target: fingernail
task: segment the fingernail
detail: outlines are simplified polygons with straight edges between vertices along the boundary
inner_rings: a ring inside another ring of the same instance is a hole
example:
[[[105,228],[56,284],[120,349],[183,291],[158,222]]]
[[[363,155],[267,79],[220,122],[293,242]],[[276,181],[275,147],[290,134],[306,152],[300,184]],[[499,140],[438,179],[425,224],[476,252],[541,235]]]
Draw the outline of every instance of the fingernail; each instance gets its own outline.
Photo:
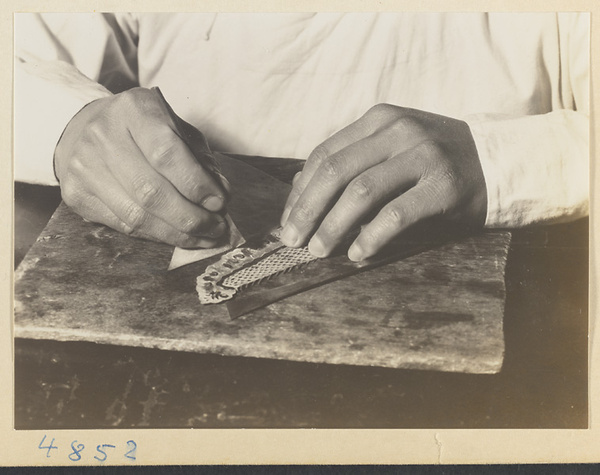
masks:
[[[299,238],[298,233],[294,226],[291,224],[286,224],[281,234],[281,240],[285,245],[289,247],[293,247],[296,245]]]
[[[284,226],[286,223],[291,211],[291,209],[290,207],[286,207],[283,212],[281,218],[280,222],[281,226]]]
[[[217,172],[222,185],[228,193],[231,191],[231,185],[229,181],[224,175],[219,172]]]
[[[364,252],[362,248],[359,244],[355,242],[351,246],[348,251],[348,255],[349,259],[356,262],[361,261],[364,257]]]
[[[292,180],[292,184],[295,185],[299,178],[300,178],[301,172],[297,172],[294,176]]]
[[[202,205],[206,210],[214,212],[221,210],[224,204],[224,198],[221,196],[211,195],[202,202]]]
[[[308,249],[311,254],[317,257],[321,258],[326,256],[326,251],[322,241],[318,236],[314,236],[310,241],[308,245]]]

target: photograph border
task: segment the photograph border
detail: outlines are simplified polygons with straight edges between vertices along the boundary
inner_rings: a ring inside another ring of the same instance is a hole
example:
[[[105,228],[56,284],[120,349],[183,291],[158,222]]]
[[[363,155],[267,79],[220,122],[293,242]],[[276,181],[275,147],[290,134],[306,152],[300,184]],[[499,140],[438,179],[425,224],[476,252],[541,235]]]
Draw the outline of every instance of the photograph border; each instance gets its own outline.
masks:
[[[518,0],[484,1],[325,1],[167,1],[150,0],[143,2],[129,0],[89,2],[51,0],[43,1],[3,1],[0,18],[3,64],[0,103],[3,125],[0,129],[0,144],[6,170],[0,177],[0,187],[6,195],[0,213],[3,223],[14,223],[13,208],[12,122],[13,100],[13,13],[27,11],[87,11],[129,11],[359,11],[386,10],[459,11],[591,11],[592,73],[590,163],[591,189],[590,233],[589,380],[589,429],[577,429],[281,429],[118,429],[30,431],[14,431],[14,384],[13,299],[13,257],[14,239],[12,226],[3,225],[0,241],[8,243],[0,254],[2,265],[1,279],[2,313],[0,332],[0,379],[5,382],[0,401],[0,466],[19,466],[64,465],[65,458],[47,458],[38,448],[41,437],[49,432],[65,445],[75,438],[94,446],[105,443],[126,446],[128,440],[135,439],[138,445],[137,458],[131,465],[246,464],[458,464],[533,463],[579,463],[600,461],[600,384],[599,365],[600,359],[599,330],[594,318],[598,307],[597,295],[593,291],[597,286],[597,263],[594,242],[598,231],[595,216],[597,208],[595,154],[600,132],[596,127],[595,113],[598,109],[600,95],[597,81],[600,64],[600,3],[591,0],[531,1]]]

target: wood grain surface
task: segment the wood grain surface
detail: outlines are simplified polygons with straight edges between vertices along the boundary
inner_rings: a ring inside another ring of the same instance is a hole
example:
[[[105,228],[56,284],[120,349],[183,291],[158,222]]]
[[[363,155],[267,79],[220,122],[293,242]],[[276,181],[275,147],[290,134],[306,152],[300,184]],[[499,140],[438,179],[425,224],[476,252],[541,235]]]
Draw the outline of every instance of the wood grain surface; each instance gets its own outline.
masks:
[[[504,270],[511,234],[499,231],[464,237],[392,263],[307,291],[231,321],[224,306],[200,306],[195,290],[195,279],[209,262],[193,264],[170,272],[166,271],[172,251],[170,246],[128,238],[105,227],[85,222],[62,204],[17,270],[15,286],[15,336],[24,338],[80,341],[184,351],[326,363],[487,373],[497,372],[502,365],[504,346],[502,325],[505,293]],[[256,192],[268,196],[271,181],[255,169],[240,164],[238,177],[229,177],[235,191],[241,178],[263,185],[252,187]],[[253,214],[246,213],[248,223],[252,222]],[[278,198],[273,209],[284,204]],[[272,218],[278,213],[264,212]],[[253,174],[262,176],[257,182]]]

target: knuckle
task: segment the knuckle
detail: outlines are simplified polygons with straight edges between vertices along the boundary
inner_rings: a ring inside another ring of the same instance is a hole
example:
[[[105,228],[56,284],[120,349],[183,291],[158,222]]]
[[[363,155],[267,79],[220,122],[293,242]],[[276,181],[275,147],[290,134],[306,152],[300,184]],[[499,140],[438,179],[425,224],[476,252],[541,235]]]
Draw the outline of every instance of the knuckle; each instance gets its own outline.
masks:
[[[105,140],[107,137],[106,125],[104,121],[100,119],[95,119],[86,127],[83,136],[84,140],[89,143],[106,143]]]
[[[126,209],[124,219],[125,228],[124,233],[131,235],[139,231],[145,221],[146,212],[140,207],[134,203],[131,203]]]
[[[371,180],[365,177],[361,177],[351,182],[348,188],[348,191],[351,199],[355,201],[363,201],[372,198],[375,192],[375,188]]]
[[[330,158],[324,161],[321,166],[322,176],[329,181],[337,181],[342,177],[343,173],[343,163],[342,159],[338,157],[339,158]]]
[[[153,208],[159,206],[162,201],[162,194],[159,186],[151,181],[144,177],[139,177],[132,182],[134,193],[139,203],[145,208]]]
[[[82,157],[82,156],[78,154],[72,157],[70,161],[68,169],[70,174],[74,176],[81,177],[85,176],[88,170],[88,166],[86,162]]]
[[[438,160],[444,156],[444,150],[442,146],[438,141],[432,139],[428,139],[423,141],[417,145],[417,151],[420,157],[426,158],[432,160]]]
[[[304,203],[297,206],[296,207],[293,214],[293,221],[301,223],[312,222],[315,217],[315,213],[312,207]]]
[[[160,100],[157,94],[155,94],[152,90],[145,88],[139,88],[134,91],[136,107],[143,111],[163,112],[164,110],[161,106]]]
[[[384,218],[384,222],[389,226],[393,228],[398,228],[402,226],[404,219],[405,214],[396,206],[389,206],[385,211]]]
[[[143,113],[148,110],[153,98],[150,90],[140,87],[132,89],[117,94],[113,103],[114,108],[120,112],[124,112],[128,114]]]
[[[309,157],[309,160],[313,162],[320,163],[321,163],[326,160],[329,154],[327,148],[324,144],[320,144],[313,150]]]
[[[421,131],[421,128],[419,123],[414,117],[407,115],[398,117],[393,120],[388,127],[389,133],[396,135],[402,133],[404,134],[409,133],[417,133]]]
[[[384,103],[380,103],[373,106],[366,112],[365,116],[378,121],[385,121],[397,115],[397,107]]]
[[[176,159],[176,150],[177,140],[173,137],[168,137],[158,140],[151,153],[150,159],[153,164],[161,168],[167,168],[173,165]]]

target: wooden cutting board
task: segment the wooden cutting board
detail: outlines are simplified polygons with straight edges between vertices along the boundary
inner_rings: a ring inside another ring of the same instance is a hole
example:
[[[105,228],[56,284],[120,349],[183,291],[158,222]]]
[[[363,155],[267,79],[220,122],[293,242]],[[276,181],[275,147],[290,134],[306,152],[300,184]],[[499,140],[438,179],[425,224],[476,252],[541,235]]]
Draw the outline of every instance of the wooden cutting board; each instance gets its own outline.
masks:
[[[505,293],[504,272],[511,233],[498,231],[462,238],[401,260],[298,294],[232,321],[223,305],[201,306],[195,291],[195,279],[213,259],[166,272],[173,249],[169,246],[130,238],[102,226],[86,223],[62,203],[15,273],[15,336],[24,338],[86,341],[196,352],[338,364],[364,365],[477,373],[495,373],[501,368],[504,349],[502,325]],[[249,180],[260,184],[249,191],[264,196],[278,196],[282,190],[274,179],[245,164],[229,162],[226,170],[234,192]],[[283,204],[279,196],[269,212],[262,210],[262,215],[271,219],[277,217]],[[247,212],[245,222],[238,223],[240,230],[252,226],[253,216]],[[251,201],[238,199],[239,207]]]

